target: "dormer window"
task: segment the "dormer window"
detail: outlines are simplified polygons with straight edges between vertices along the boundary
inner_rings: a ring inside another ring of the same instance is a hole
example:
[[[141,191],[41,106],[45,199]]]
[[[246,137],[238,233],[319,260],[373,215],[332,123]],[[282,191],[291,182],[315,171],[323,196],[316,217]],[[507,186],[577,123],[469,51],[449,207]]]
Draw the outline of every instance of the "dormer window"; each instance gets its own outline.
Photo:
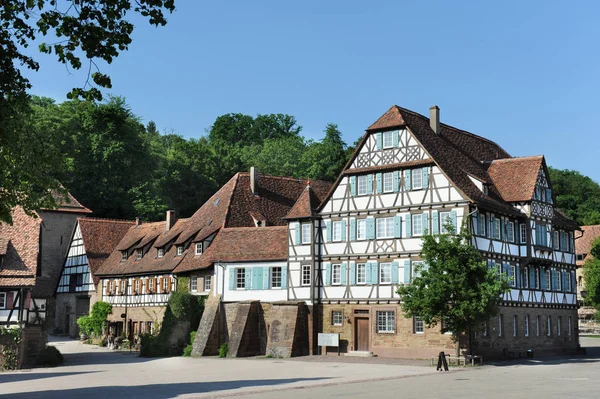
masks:
[[[128,256],[128,252],[125,250],[126,251],[121,251],[121,262],[125,262],[127,260]]]
[[[183,255],[184,250],[184,246],[183,245],[179,245],[179,247],[178,245],[176,249],[177,253],[177,256],[179,256]]]
[[[164,257],[164,248],[158,248],[157,251],[157,257],[160,258]]]
[[[200,242],[195,244],[195,255],[201,255],[203,252],[203,246],[202,242]]]
[[[142,259],[143,253],[143,248],[142,250],[141,248],[136,250],[136,260],[138,260]]]

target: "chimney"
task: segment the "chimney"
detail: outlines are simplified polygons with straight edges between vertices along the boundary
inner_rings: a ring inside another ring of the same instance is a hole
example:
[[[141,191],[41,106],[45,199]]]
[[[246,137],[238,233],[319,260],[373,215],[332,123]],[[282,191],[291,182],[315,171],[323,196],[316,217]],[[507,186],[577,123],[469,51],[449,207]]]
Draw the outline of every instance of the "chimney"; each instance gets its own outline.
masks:
[[[167,210],[166,213],[166,221],[165,232],[167,232],[172,228],[175,223],[177,219],[176,218],[175,211],[173,210]]]
[[[430,126],[434,133],[439,134],[440,132],[440,117],[439,119],[440,108],[436,105],[430,107]]]
[[[252,166],[250,169],[250,184],[253,195],[258,195],[258,180],[259,178],[258,174],[258,170],[256,167]]]
[[[140,217],[136,217],[135,221],[135,225],[138,226],[142,224],[142,219]]]

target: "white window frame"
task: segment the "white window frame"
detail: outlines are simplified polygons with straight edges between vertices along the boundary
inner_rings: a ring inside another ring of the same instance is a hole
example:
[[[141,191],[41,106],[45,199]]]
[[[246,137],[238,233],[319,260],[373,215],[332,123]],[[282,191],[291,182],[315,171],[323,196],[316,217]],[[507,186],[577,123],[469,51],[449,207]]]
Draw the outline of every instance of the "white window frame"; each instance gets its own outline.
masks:
[[[342,221],[333,221],[332,224],[332,241],[335,242],[341,242],[342,240]]]
[[[559,250],[560,248],[560,235],[558,230],[554,230],[552,235],[553,237],[553,246],[555,250]]]
[[[526,224],[522,223],[520,225],[519,223],[519,228],[520,244],[526,244],[527,242],[527,231]]]
[[[356,266],[356,284],[358,285],[362,285],[366,284],[366,263],[357,263]]]
[[[571,292],[572,283],[571,280],[571,274],[567,269],[566,274],[566,287],[565,287],[567,292]]]
[[[423,189],[423,170],[419,168],[417,169],[412,169],[411,173],[412,185],[412,190],[416,190]]]
[[[381,239],[394,238],[394,217],[386,217],[382,218],[376,218],[376,238]]]
[[[424,334],[424,322],[420,316],[414,316],[413,319],[413,333],[416,334]]]
[[[343,311],[341,310],[332,310],[331,315],[331,322],[332,326],[337,326],[335,327],[343,326]]]
[[[440,212],[439,215],[439,230],[441,234],[447,234],[448,232],[445,226],[446,223],[450,217],[451,213],[449,212]]]
[[[507,224],[507,241],[514,243],[515,241],[515,229],[514,222],[510,221]]]
[[[357,195],[367,195],[368,191],[368,175],[359,175],[357,178]]]
[[[0,292],[0,309],[6,309],[7,305],[7,293],[5,292]]]
[[[157,249],[157,258],[161,258],[164,257],[164,248],[162,247]]]
[[[496,240],[500,240],[501,238],[501,230],[500,232],[501,227],[501,223],[500,219],[494,216],[493,219],[493,232],[494,236],[492,238]]]
[[[196,243],[195,244],[195,255],[202,255],[203,251],[203,244],[202,242],[198,242]]]
[[[510,283],[510,284],[512,287],[516,287],[517,284],[516,267],[515,265],[510,265],[511,270],[511,274],[513,278],[512,279]]]
[[[341,264],[332,264],[331,274],[331,281],[332,285],[341,285]]]
[[[176,247],[176,252],[177,256],[179,256],[183,255],[184,250],[184,246],[183,245],[179,245],[177,246]]]
[[[562,280],[561,271],[557,269],[555,272],[556,274],[557,272],[557,285],[556,290],[558,291],[562,291]]]
[[[135,279],[134,282],[134,290],[136,293],[140,293],[141,292],[140,289],[140,281],[139,279]]]
[[[270,270],[270,287],[273,288],[282,288],[282,267],[271,267]]]
[[[301,270],[302,268],[302,278],[301,285],[304,286],[310,286],[311,284],[311,265],[305,265],[307,264],[303,265],[302,264]]]
[[[234,289],[245,289],[246,287],[246,268],[236,268],[235,271],[235,280]]]
[[[521,278],[523,288],[530,288],[529,285],[529,268],[524,266],[523,271],[522,280]]]
[[[525,337],[529,337],[529,315],[525,315],[524,318],[524,333]]]
[[[387,173],[383,173],[382,180],[383,191],[384,193],[388,193],[393,192],[394,188],[393,181],[393,172],[385,172]]]
[[[162,286],[163,291],[168,292],[170,292],[169,281],[170,279],[168,277],[164,277],[166,278],[163,278],[163,288]]]
[[[204,276],[204,292],[210,292],[212,288],[212,275],[208,275]]]
[[[128,258],[128,251],[124,250],[126,251],[121,251],[121,262],[125,262]]]
[[[356,222],[356,239],[359,240],[366,240],[366,219],[357,219]]]
[[[498,337],[502,337],[503,335],[503,315],[498,315],[497,319],[498,323]]]
[[[198,290],[198,276],[193,276],[195,275],[191,276],[190,285],[190,291],[193,292],[197,292]]]
[[[393,264],[385,262],[387,263],[380,263],[379,266],[379,283],[382,284],[391,284],[392,282],[392,265]]]
[[[396,324],[395,311],[391,310],[382,310],[380,311],[376,311],[376,332],[383,334],[392,334],[396,332]]]
[[[121,292],[121,294],[127,294],[128,288],[128,283],[129,283],[128,279],[124,279],[119,281],[119,288]],[[114,288],[113,288],[109,291],[113,292],[114,290]]]
[[[396,132],[392,131],[386,131],[388,132],[383,132],[382,137],[382,144],[384,149],[391,148],[393,148],[394,144],[394,139],[393,134]]]
[[[301,226],[301,244],[310,244],[311,242],[311,224],[309,223],[303,223]]]
[[[412,229],[412,236],[422,236],[423,234],[423,222],[422,224],[423,219],[422,214],[413,214],[412,216],[411,214],[412,221],[411,225]]]
[[[136,248],[136,260],[141,260],[143,256],[143,250],[142,248],[138,248],[137,250]]]
[[[484,237],[486,237],[487,234],[486,229],[487,231],[486,220],[486,215],[481,213],[479,214],[478,223],[478,235]]]

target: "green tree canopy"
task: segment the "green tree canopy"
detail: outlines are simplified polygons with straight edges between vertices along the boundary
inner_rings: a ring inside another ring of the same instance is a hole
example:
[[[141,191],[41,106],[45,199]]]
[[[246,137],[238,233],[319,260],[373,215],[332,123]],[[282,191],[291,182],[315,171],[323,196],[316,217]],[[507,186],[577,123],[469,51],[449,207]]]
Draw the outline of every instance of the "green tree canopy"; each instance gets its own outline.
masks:
[[[600,238],[597,238],[593,243],[590,252],[591,257],[587,259],[584,265],[583,270],[585,286],[587,293],[585,300],[586,304],[594,307],[600,311]]]
[[[589,225],[600,224],[600,185],[589,177],[572,170],[561,170],[549,168],[550,177],[556,201],[556,206],[560,209],[564,211],[566,215],[581,225]]]
[[[442,323],[443,332],[452,332],[456,343],[463,332],[470,332],[497,314],[502,297],[509,287],[507,279],[504,275],[498,275],[496,270],[488,269],[479,251],[471,245],[471,235],[464,229],[456,236],[454,227],[450,223],[446,227],[450,234],[424,236],[421,256],[424,261],[424,266],[417,270],[411,284],[399,286],[398,292],[402,300],[402,308],[406,317],[421,317],[425,324],[430,327]]]

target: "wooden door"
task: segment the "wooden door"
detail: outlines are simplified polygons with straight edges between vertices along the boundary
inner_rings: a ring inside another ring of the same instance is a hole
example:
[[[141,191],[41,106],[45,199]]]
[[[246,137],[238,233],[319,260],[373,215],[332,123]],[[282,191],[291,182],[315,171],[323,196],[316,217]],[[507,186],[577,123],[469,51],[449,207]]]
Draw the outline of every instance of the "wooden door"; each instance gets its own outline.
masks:
[[[369,341],[370,343],[369,334],[369,318],[355,318],[355,350],[360,351],[369,351]]]

